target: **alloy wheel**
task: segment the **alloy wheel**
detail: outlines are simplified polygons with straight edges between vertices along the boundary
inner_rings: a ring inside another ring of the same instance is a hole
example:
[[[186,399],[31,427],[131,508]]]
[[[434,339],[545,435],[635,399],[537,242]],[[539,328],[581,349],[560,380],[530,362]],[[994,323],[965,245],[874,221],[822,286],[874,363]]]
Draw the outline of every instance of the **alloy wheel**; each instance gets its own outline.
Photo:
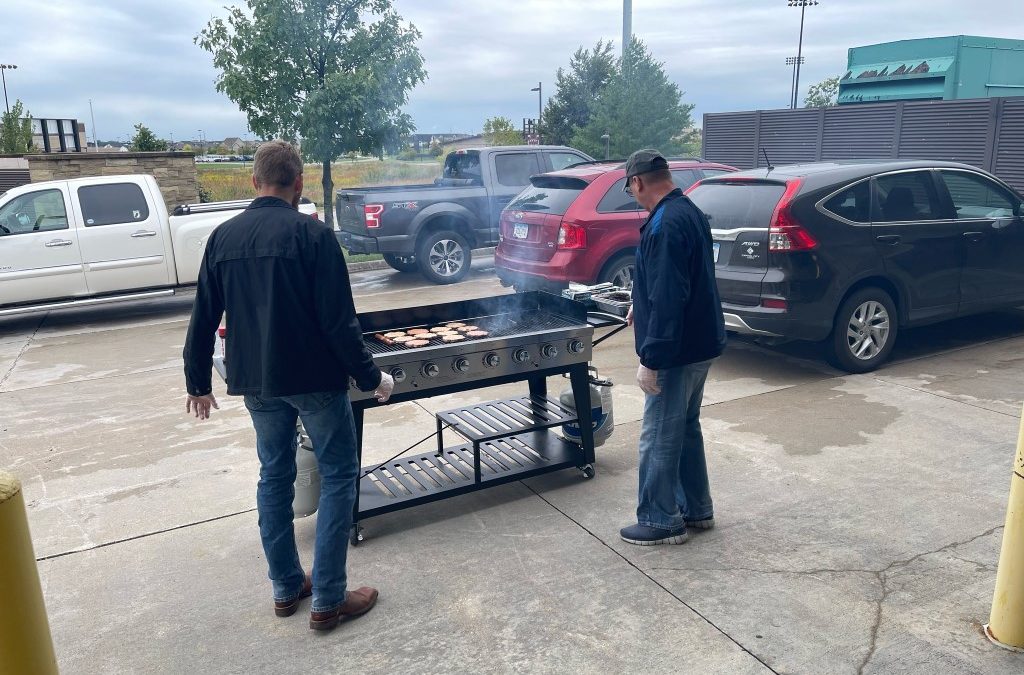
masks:
[[[882,303],[872,300],[860,304],[851,315],[847,329],[847,342],[851,355],[860,360],[867,361],[876,357],[886,345],[890,335],[890,316]]]
[[[428,263],[435,273],[443,277],[453,277],[461,271],[465,262],[465,252],[459,243],[450,239],[440,239],[429,250]]]

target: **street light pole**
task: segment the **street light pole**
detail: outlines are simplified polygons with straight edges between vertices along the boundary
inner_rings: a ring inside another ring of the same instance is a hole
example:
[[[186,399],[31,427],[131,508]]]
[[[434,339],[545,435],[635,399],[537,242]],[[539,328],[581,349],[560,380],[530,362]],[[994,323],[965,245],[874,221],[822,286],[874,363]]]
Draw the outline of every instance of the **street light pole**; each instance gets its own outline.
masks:
[[[606,147],[605,160],[610,159],[610,136],[607,132],[601,136],[601,139],[605,141]]]
[[[98,139],[93,108],[92,101],[93,100],[89,99],[90,114],[92,126],[93,134],[94,151],[99,152]]]
[[[0,80],[2,80],[5,103],[7,113],[10,113],[10,108],[7,94],[6,85],[5,71],[9,69],[16,70],[18,66],[11,64],[0,64]]]
[[[796,108],[799,95],[799,85],[800,73],[802,58],[802,46],[806,8],[809,6],[815,6],[819,4],[818,0],[788,0],[788,7],[801,7],[801,18],[797,60],[794,82],[794,95],[793,108]]]
[[[536,131],[538,138],[538,143],[540,140],[540,133],[542,110],[542,83],[538,81],[538,86],[530,90],[538,92],[538,114],[536,127]]]

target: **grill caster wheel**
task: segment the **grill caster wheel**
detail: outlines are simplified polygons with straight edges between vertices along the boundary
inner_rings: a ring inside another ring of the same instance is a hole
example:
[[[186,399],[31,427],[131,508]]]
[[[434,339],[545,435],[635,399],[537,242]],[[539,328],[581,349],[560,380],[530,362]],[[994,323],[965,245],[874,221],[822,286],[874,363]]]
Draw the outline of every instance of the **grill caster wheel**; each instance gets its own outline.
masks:
[[[355,547],[359,545],[360,542],[364,541],[363,528],[358,525],[354,525],[350,536],[350,540],[351,546]]]
[[[588,464],[583,466],[578,467],[583,474],[584,478],[588,480],[594,478],[596,474],[596,470],[592,464]]]

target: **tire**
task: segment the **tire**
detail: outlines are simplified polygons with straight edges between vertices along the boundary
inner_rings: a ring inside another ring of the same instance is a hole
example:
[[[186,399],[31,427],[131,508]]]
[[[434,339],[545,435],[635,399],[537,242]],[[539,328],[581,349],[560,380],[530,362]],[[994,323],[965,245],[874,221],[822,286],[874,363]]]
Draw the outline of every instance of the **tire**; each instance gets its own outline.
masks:
[[[627,253],[618,256],[607,264],[601,274],[598,283],[612,283],[627,290],[631,289],[635,273],[636,257],[634,253]]]
[[[472,255],[470,245],[464,236],[454,230],[439,230],[423,236],[419,242],[416,257],[421,273],[430,281],[437,284],[450,284],[459,282],[467,275],[471,268]]]
[[[394,254],[383,254],[383,259],[390,267],[399,272],[404,273],[411,273],[419,271],[419,266],[415,256],[401,256]]]
[[[829,339],[829,361],[838,368],[851,373],[863,373],[873,371],[889,358],[897,336],[899,320],[895,305],[889,293],[879,288],[871,287],[856,291],[843,303],[835,317],[832,335]]]

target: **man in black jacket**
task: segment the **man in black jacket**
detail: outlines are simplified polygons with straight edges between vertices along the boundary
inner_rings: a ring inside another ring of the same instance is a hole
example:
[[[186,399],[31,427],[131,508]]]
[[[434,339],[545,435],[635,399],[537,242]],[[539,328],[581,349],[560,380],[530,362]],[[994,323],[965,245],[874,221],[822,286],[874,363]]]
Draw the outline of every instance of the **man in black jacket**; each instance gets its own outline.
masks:
[[[625,187],[650,214],[642,228],[632,292],[633,304],[628,320],[634,325],[636,349],[640,359],[637,381],[647,396],[640,442],[639,493],[636,523],[619,531],[623,540],[637,545],[681,544],[688,538],[687,526],[705,529],[713,526],[713,510],[699,417],[704,385],[712,360],[721,354],[725,346],[724,322],[715,278],[710,227],[703,213],[674,185],[667,161],[655,150],[639,150],[627,160]]]
[[[205,420],[217,403],[212,393],[211,374],[215,337],[222,315],[226,315],[227,394],[243,396],[254,425],[261,468],[257,492],[260,533],[273,586],[276,615],[294,615],[299,599],[313,595],[310,628],[324,631],[373,608],[378,592],[370,587],[347,592],[346,558],[359,470],[354,421],[348,395],[349,377],[364,391],[374,391],[379,401],[387,401],[395,383],[377,368],[363,343],[343,255],[331,228],[296,210],[303,189],[302,162],[295,148],[281,140],[261,145],[254,159],[253,183],[259,195],[244,212],[220,225],[210,236],[199,275],[195,303],[184,350],[188,411]],[[296,420],[300,417],[313,446],[322,479],[312,579],[301,567],[294,536],[292,504],[296,474]]]

